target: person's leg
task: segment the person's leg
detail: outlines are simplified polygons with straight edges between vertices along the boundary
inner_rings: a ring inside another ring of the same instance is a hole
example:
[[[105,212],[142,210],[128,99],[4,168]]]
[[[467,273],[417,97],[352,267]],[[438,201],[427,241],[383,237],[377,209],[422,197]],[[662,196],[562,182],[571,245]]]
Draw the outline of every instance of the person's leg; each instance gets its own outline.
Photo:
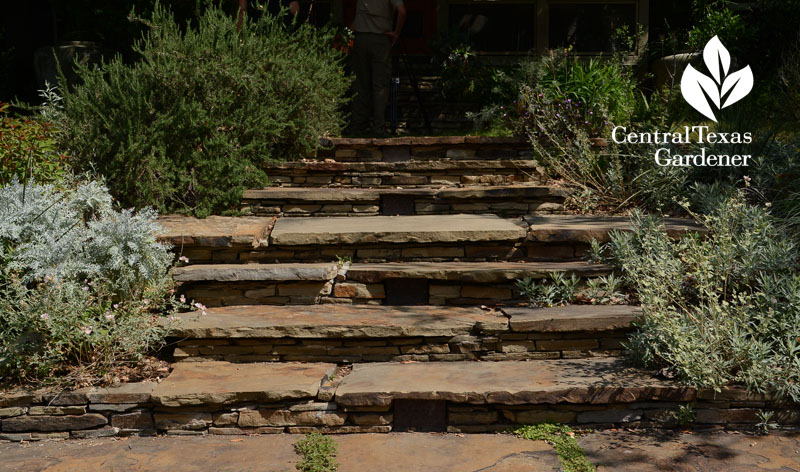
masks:
[[[390,37],[385,35],[378,35],[374,37],[371,60],[372,72],[372,119],[373,117],[372,128],[373,132],[379,135],[385,135],[385,114],[391,77],[391,59],[390,55],[392,46]]]
[[[368,35],[357,34],[355,40],[353,49],[350,54],[352,65],[352,69],[355,75],[354,88],[355,95],[353,99],[352,106],[351,132],[357,134],[362,134],[368,132],[369,122],[371,112],[372,74],[370,59],[370,47]]]

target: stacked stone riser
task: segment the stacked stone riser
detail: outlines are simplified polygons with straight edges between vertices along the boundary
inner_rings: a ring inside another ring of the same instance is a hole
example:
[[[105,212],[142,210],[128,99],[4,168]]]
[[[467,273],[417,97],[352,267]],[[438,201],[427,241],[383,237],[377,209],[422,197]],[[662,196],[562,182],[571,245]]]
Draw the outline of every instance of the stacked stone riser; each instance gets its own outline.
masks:
[[[531,147],[525,140],[516,138],[466,137],[443,137],[439,138],[409,137],[389,141],[380,139],[338,139],[328,142],[336,147],[319,149],[314,157],[319,160],[334,160],[338,162],[386,162],[409,161],[472,160],[524,160],[533,158]]]
[[[314,262],[334,262],[343,258],[348,258],[355,262],[473,262],[496,261],[575,261],[584,259],[589,245],[582,242],[523,242],[513,241],[441,243],[434,246],[423,244],[378,244],[299,246],[286,246],[274,245],[256,248],[249,246],[210,247],[198,246],[176,248],[182,255],[187,257],[195,264],[264,262],[269,263]]]
[[[398,305],[469,306],[473,305],[508,306],[526,305],[530,301],[510,282],[464,283],[415,279],[391,279],[377,283],[331,282],[192,282],[181,285],[178,290],[187,297],[210,307],[242,305],[305,305],[328,304],[380,305]],[[399,293],[413,284],[414,293]],[[578,291],[584,290],[586,286],[579,284]]]
[[[423,362],[480,360],[489,361],[540,359],[566,359],[605,356],[620,356],[623,352],[628,329],[599,332],[544,333],[479,333],[446,337],[343,338],[319,338],[311,339],[291,338],[201,339],[173,340],[176,344],[174,360],[221,360],[231,362],[322,362],[345,363],[378,362]]]
[[[461,200],[448,200],[436,198],[432,197],[415,198],[408,203],[409,211],[403,214],[421,215],[442,214],[493,214],[507,218],[520,217],[526,215],[552,215],[567,214],[563,198],[554,197],[550,198],[544,197],[525,199],[473,199],[468,202]],[[311,204],[304,200],[259,200],[244,198],[241,209],[244,213],[260,216],[306,217],[311,216],[365,216],[392,215],[393,207],[385,204],[384,200],[376,201],[370,200],[350,202],[322,202]]]
[[[395,399],[393,403],[360,406],[337,403],[329,394],[286,402],[247,402],[228,405],[191,405],[168,407],[154,403],[145,392],[123,403],[93,403],[75,393],[52,402],[40,396],[5,398],[0,405],[1,439],[13,441],[164,434],[173,435],[231,435],[321,432],[332,434],[355,433],[387,433],[397,429],[395,425],[404,422],[394,408],[405,400]],[[697,392],[692,389],[675,390],[662,398],[647,398],[646,394],[632,395],[629,402],[610,399],[602,403],[581,401],[550,404],[536,403],[505,404],[497,403],[470,403],[441,400],[430,401],[433,410],[442,412],[444,431],[461,433],[505,432],[519,425],[547,422],[565,423],[580,428],[668,428],[749,430],[760,422],[759,413],[764,410],[774,411],[773,421],[790,428],[800,424],[800,411],[794,406],[760,398],[742,399],[741,391]],[[679,407],[691,402],[696,416],[694,423],[679,425],[675,417]],[[583,396],[587,401],[594,395],[587,391]]]
[[[535,161],[525,160],[508,160],[506,161],[448,161],[352,163],[328,162],[295,162],[265,167],[265,171],[274,185],[289,187],[393,188],[397,187],[412,188],[470,185],[507,185],[523,183],[541,183],[545,180],[542,176],[542,170]]]

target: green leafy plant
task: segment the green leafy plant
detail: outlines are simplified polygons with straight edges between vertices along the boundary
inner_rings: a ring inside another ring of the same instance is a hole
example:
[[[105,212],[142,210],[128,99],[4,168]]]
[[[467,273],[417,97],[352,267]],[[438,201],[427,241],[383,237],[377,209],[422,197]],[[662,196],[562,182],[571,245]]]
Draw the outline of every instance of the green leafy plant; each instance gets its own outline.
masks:
[[[577,289],[581,279],[575,274],[567,277],[561,272],[554,272],[550,274],[550,280],[546,282],[528,277],[516,281],[517,290],[527,298],[532,306],[543,307],[550,307],[568,304],[574,301]]]
[[[307,435],[295,444],[295,451],[304,458],[295,467],[302,472],[336,472],[338,469],[338,463],[335,458],[337,451],[337,447],[335,441],[330,437],[314,432]]]
[[[31,177],[38,182],[46,183],[59,181],[68,173],[67,156],[59,150],[56,142],[58,133],[57,129],[50,123],[37,117],[25,118],[10,117],[9,104],[0,102],[0,186],[10,183],[15,176],[21,179]]]
[[[167,247],[155,241],[159,229],[154,211],[148,209],[138,212],[113,210],[111,197],[104,186],[96,182],[72,183],[60,191],[51,185],[13,182],[0,189],[0,374],[3,382],[30,382],[67,383],[79,378],[83,381],[99,381],[116,367],[137,364],[147,352],[163,343],[168,327],[161,315],[172,316],[186,305],[174,297],[173,283],[169,274],[172,256]]]
[[[128,64],[118,56],[98,68],[78,67],[83,85],[64,92],[64,111],[59,123],[64,130],[59,141],[67,149],[77,170],[93,169],[105,177],[113,194],[126,206],[154,205],[159,211],[192,212],[200,217],[237,206],[244,188],[264,185],[268,179],[262,168],[268,161],[301,158],[317,147],[319,136],[338,133],[343,121],[340,111],[350,79],[344,75],[341,53],[331,47],[334,31],[305,24],[289,33],[280,19],[267,14],[256,22],[247,21],[238,29],[235,19],[216,7],[208,7],[193,25],[180,26],[169,12],[157,4],[150,18],[143,20],[149,30],[134,48],[140,60]]]
[[[622,280],[613,273],[606,276],[588,279],[587,282],[586,295],[592,304],[606,305],[613,304],[622,304],[627,302],[628,296],[622,290]]]
[[[545,423],[541,423],[534,425],[529,425],[523,426],[514,430],[514,434],[522,438],[532,440],[542,440],[547,442],[552,445],[557,453],[563,469],[566,472],[592,472],[596,470],[595,466],[589,462],[583,450],[578,443],[575,437],[575,432],[568,426],[559,424]]]
[[[680,426],[686,426],[694,422],[696,418],[696,412],[693,407],[693,404],[686,404],[684,405],[680,405],[677,411],[675,411],[672,415],[676,423]]]
[[[690,385],[719,389],[732,383],[741,384],[756,392],[769,392],[783,398],[800,399],[800,341],[797,335],[800,321],[800,276],[797,272],[798,250],[796,243],[784,232],[764,207],[748,204],[742,192],[735,192],[731,198],[709,202],[707,215],[693,215],[705,228],[704,234],[690,233],[677,240],[669,238],[658,218],[637,214],[633,216],[633,233],[613,232],[609,246],[614,263],[624,276],[625,282],[635,289],[643,310],[643,316],[627,346],[637,361],[645,365],[658,365]]]
[[[771,430],[777,429],[779,426],[778,424],[772,421],[774,415],[774,411],[760,410],[757,415],[759,419],[759,422],[755,424],[755,428],[758,434],[765,435],[769,434]]]

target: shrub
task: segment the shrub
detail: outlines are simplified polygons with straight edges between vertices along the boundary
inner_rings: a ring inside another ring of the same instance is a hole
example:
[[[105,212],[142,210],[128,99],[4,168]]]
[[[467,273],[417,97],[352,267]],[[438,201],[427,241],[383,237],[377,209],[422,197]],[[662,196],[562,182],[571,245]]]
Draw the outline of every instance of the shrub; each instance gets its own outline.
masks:
[[[166,325],[159,322],[159,313],[173,314],[182,304],[172,297],[172,282],[168,272],[172,258],[168,248],[156,241],[157,227],[154,210],[114,212],[106,187],[95,182],[70,185],[67,190],[56,190],[52,185],[22,184],[15,180],[0,190],[0,375],[4,381],[63,381],[74,375],[94,377],[103,375],[118,365],[137,362],[150,349],[159,345],[166,333]]]
[[[22,178],[27,175],[31,176],[34,180],[45,183],[58,181],[64,177],[68,171],[67,158],[65,154],[58,151],[56,143],[57,131],[52,124],[44,120],[35,118],[17,118],[9,116],[9,104],[0,102],[0,185],[8,184],[15,176]]]
[[[627,283],[636,290],[643,309],[643,316],[629,342],[634,358],[644,365],[656,365],[692,385],[719,389],[732,382],[743,384],[755,391],[772,393],[800,401],[800,276],[797,272],[798,252],[796,245],[777,227],[773,218],[763,207],[749,205],[741,192],[734,192],[730,198],[709,202],[709,215],[695,215],[706,229],[705,235],[689,234],[677,241],[670,239],[657,218],[636,214],[633,219],[634,232],[613,232],[608,246],[614,264],[623,272]]]
[[[338,463],[335,457],[337,453],[337,447],[335,441],[330,437],[315,432],[307,434],[304,438],[298,441],[295,445],[296,452],[303,457],[302,461],[295,466],[300,472],[336,472],[338,469]]]
[[[554,123],[560,122],[562,131],[567,131],[566,125],[571,124],[583,130],[591,136],[600,136],[610,122],[629,122],[636,109],[637,97],[635,90],[636,83],[629,68],[616,59],[583,61],[564,52],[552,52],[548,56],[524,62],[510,79],[514,92],[498,95],[496,99],[508,101],[487,105],[480,113],[470,115],[479,127],[497,126],[497,122],[502,123],[518,135],[535,135],[542,122],[550,120]]]
[[[320,136],[338,132],[343,122],[339,112],[349,80],[343,73],[340,53],[332,48],[333,31],[304,24],[290,33],[280,19],[266,15],[237,29],[235,20],[216,7],[207,8],[194,26],[181,27],[163,7],[157,5],[150,19],[145,22],[150,29],[134,48],[141,60],[129,65],[117,57],[96,70],[85,66],[77,70],[84,83],[73,91],[64,91],[63,144],[74,157],[74,166],[80,171],[91,168],[104,175],[114,195],[126,206],[154,205],[159,211],[192,212],[201,216],[236,205],[245,187],[265,185],[267,177],[261,167],[271,160],[300,158],[316,147]]]

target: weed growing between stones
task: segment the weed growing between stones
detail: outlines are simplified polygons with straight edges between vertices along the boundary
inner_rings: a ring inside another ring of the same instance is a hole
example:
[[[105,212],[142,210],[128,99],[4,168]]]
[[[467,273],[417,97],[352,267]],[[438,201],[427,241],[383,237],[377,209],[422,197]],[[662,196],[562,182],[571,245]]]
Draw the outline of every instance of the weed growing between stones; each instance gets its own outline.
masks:
[[[547,307],[562,306],[578,302],[585,304],[601,305],[622,304],[628,303],[629,297],[623,291],[623,281],[613,273],[606,276],[588,279],[585,287],[581,288],[579,277],[574,274],[568,277],[558,271],[550,274],[549,280],[537,280],[529,277],[515,281],[516,289],[529,300],[530,305],[534,307]]]
[[[593,472],[597,469],[586,457],[585,453],[576,440],[576,433],[568,426],[559,424],[547,423],[540,423],[535,425],[528,425],[515,429],[513,433],[522,438],[532,440],[542,440],[553,446],[559,458],[564,472]]]
[[[315,432],[306,435],[303,439],[299,440],[294,446],[297,453],[303,457],[303,460],[297,464],[296,468],[302,472],[336,472],[338,469],[338,463],[335,457],[337,453],[337,447],[335,442],[331,437]]]
[[[679,408],[672,415],[675,420],[676,424],[680,426],[686,426],[694,422],[696,418],[696,412],[693,407],[693,404],[689,403],[690,404],[680,405]]]

